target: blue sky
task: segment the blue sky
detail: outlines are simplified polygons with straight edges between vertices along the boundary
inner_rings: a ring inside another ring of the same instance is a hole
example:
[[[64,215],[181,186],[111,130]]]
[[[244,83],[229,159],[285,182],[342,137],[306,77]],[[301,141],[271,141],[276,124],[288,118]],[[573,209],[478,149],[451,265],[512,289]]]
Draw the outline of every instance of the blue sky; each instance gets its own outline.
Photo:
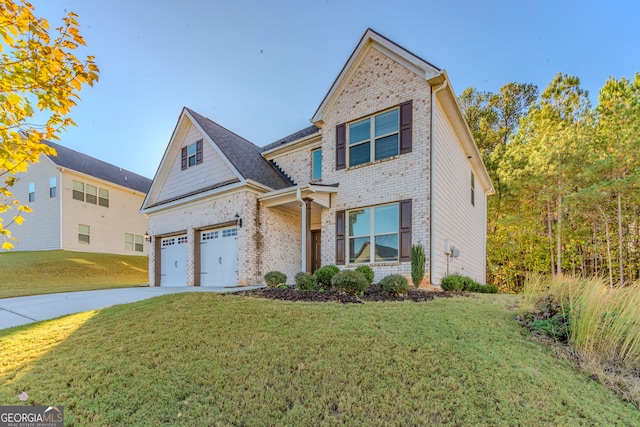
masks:
[[[98,85],[81,91],[82,102],[71,114],[79,126],[62,134],[60,144],[151,178],[154,174],[184,105],[261,146],[304,128],[367,28],[373,29],[440,68],[446,69],[457,94],[469,86],[493,92],[510,81],[537,84],[542,90],[558,71],[578,76],[595,103],[599,89],[609,77],[632,77],[640,68],[640,1],[634,0],[563,0],[407,1],[321,0],[315,1],[169,0],[31,0],[36,12],[57,27],[67,10],[80,14],[81,31],[88,45],[81,53],[94,55],[101,71]]]

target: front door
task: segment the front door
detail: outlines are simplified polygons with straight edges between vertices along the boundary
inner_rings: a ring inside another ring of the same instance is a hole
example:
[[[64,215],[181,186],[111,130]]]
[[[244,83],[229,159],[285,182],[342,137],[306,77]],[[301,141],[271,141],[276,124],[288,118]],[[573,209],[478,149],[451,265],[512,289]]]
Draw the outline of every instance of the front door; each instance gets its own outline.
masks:
[[[311,262],[311,272],[314,272],[322,266],[321,261],[321,230],[311,230],[312,244],[312,251]]]

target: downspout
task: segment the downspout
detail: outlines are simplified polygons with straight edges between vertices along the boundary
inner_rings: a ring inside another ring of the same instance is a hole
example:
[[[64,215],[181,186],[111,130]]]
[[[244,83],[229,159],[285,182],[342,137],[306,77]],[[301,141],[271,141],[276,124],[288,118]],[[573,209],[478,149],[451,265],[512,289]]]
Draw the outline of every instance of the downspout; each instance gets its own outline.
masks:
[[[445,76],[444,82],[434,90],[433,87],[431,93],[431,107],[430,111],[431,115],[430,132],[430,213],[429,211],[430,222],[430,283],[432,287],[434,284],[434,269],[435,265],[434,258],[435,249],[434,234],[434,205],[435,207],[434,198],[434,166],[435,162],[434,155],[434,120],[435,98],[438,92],[447,87],[448,81]]]
[[[59,206],[59,249],[62,250],[64,249],[63,240],[63,234],[64,236],[63,227],[63,176],[64,168],[59,167],[59,174],[57,186],[57,194]]]
[[[306,249],[306,239],[307,235],[306,231],[307,227],[306,205],[306,201],[301,198],[301,191],[299,187],[296,190],[296,198],[301,204],[302,227],[301,232],[302,236],[301,247],[301,258],[302,263],[301,267],[301,271],[306,272],[307,270],[306,262],[307,258]]]

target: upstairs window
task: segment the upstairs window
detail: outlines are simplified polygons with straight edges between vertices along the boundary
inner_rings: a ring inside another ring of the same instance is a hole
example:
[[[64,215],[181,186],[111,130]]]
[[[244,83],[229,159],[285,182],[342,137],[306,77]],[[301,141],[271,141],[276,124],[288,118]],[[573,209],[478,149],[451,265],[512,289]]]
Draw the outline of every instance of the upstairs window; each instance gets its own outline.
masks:
[[[50,196],[50,198],[55,198],[57,195],[57,181],[56,177],[51,177],[49,182],[50,186],[49,190]]]
[[[100,187],[98,194],[99,194],[98,203],[101,206],[105,207],[109,207],[109,190],[104,189]]]
[[[32,182],[28,184],[28,193],[29,191],[28,198],[29,202],[34,202],[35,200],[35,184],[36,183]]]
[[[97,187],[93,185],[87,184],[86,185],[86,193],[85,198],[86,196],[85,202],[93,204],[97,204]]]
[[[471,205],[474,206],[475,206],[475,177],[472,171],[471,174]]]
[[[398,155],[399,153],[399,108],[395,109],[372,116],[349,125],[349,165],[350,167]]]
[[[317,180],[321,179],[322,175],[322,149],[317,149],[312,151],[312,180]]]
[[[186,171],[186,169],[202,163],[203,161],[203,140],[201,139],[190,145],[182,147],[181,154],[181,169]]]
[[[84,184],[83,182],[75,181],[74,179],[73,184],[73,199],[81,201],[84,201]]]

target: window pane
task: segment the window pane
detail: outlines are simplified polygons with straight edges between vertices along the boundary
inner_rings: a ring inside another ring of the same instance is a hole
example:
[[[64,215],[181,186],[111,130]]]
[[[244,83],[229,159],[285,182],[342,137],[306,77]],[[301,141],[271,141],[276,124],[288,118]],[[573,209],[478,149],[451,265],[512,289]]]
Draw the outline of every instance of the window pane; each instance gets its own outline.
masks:
[[[104,189],[100,188],[99,191],[99,197],[108,199],[109,197],[109,190]]]
[[[86,187],[86,194],[89,195],[97,196],[97,187],[92,185],[87,184]]]
[[[50,190],[50,198],[55,198],[57,194],[57,188],[55,187],[51,187]]]
[[[398,132],[398,110],[397,109],[381,114],[375,117],[375,135],[376,137],[394,132]]]
[[[356,143],[370,139],[370,119],[366,119],[359,122],[349,125],[349,144],[352,145]]]
[[[133,242],[131,242],[125,241],[125,250],[133,250]]]
[[[101,198],[99,198],[99,205],[103,207],[109,207],[109,199]]]
[[[134,235],[130,233],[125,233],[125,242],[133,242],[134,238]]]
[[[50,188],[52,187],[56,187],[57,180],[56,177],[51,177],[50,180]]]
[[[84,183],[77,181],[74,180],[73,183],[73,190],[75,191],[79,191],[84,193]]]
[[[370,143],[366,142],[368,143],[363,143],[354,147],[350,147],[349,152],[349,166],[355,166],[361,164],[370,162]]]
[[[35,182],[34,184],[33,182],[28,184],[28,189],[29,193],[33,193],[35,190]]]
[[[392,235],[375,236],[375,262],[398,261],[398,234],[390,234]]]
[[[188,166],[190,167],[195,165],[196,163],[196,157],[195,155],[188,157]]]
[[[359,236],[370,235],[370,209],[365,209],[350,211],[349,214],[349,237]]]
[[[370,237],[366,236],[368,237],[351,238],[349,242],[349,263],[365,263],[370,261]]]
[[[79,233],[82,234],[87,234],[87,236],[90,232],[90,227],[86,225],[79,225]]]
[[[375,220],[374,229],[374,234],[393,233],[397,233],[399,225],[399,213],[398,204],[394,204],[392,205],[388,205],[376,207],[374,209],[374,216]]]
[[[79,242],[83,243],[90,244],[90,236],[88,235],[79,234]]]
[[[80,191],[74,190],[73,191],[73,199],[80,200],[80,201],[84,201],[84,193]]]
[[[314,150],[312,153],[312,180],[316,180],[321,178],[322,174],[322,150]]]
[[[196,153],[196,145],[194,144],[188,146],[188,156],[195,155]]]
[[[143,252],[143,244],[141,243],[136,243],[135,246],[135,251],[139,252]]]
[[[140,235],[135,235],[135,243],[137,243],[142,244],[143,242],[144,237]]]
[[[393,135],[376,140],[375,145],[375,160],[378,160],[398,155],[398,133]]]

